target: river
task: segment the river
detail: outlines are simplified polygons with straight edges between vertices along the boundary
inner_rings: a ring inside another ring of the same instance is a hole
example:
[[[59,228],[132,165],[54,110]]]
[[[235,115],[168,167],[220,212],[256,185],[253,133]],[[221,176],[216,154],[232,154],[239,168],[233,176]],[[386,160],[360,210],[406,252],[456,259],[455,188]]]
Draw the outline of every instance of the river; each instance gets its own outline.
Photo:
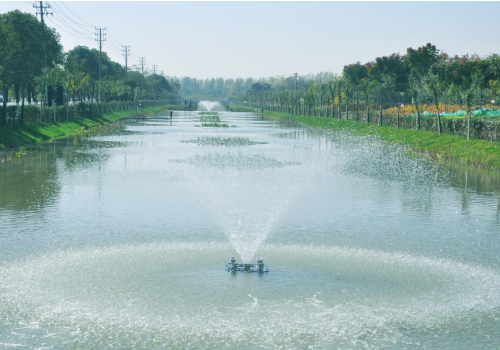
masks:
[[[387,349],[475,349],[500,348],[500,172],[421,158],[409,151],[371,138],[312,130],[295,123],[264,120],[249,113],[218,112],[224,128],[202,127],[199,112],[175,112],[171,120],[168,116],[119,122],[80,135],[2,155],[0,169],[0,348],[98,349],[103,348],[236,349],[278,348],[283,349]],[[263,274],[230,274],[223,269],[231,256],[248,263],[262,255],[271,272]]]

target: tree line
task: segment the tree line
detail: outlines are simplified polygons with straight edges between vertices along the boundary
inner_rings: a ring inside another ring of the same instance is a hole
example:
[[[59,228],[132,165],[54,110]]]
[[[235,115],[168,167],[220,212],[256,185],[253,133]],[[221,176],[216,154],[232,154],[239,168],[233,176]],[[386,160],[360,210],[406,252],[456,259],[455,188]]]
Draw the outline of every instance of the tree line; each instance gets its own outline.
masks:
[[[334,118],[343,118],[370,121],[370,110],[378,109],[378,123],[383,124],[383,110],[391,107],[397,110],[398,124],[401,108],[408,104],[413,106],[416,129],[420,129],[424,109],[433,106],[438,133],[442,132],[441,115],[448,111],[451,103],[466,108],[468,128],[467,134],[470,138],[470,127],[473,107],[483,108],[487,106],[497,108],[500,97],[500,55],[493,54],[483,58],[476,55],[450,56],[430,43],[415,49],[409,47],[405,55],[395,53],[388,56],[378,57],[373,61],[362,64],[358,62],[344,66],[342,74],[323,73],[310,79],[296,89],[290,78],[283,78],[279,85],[268,79],[255,84],[250,90],[241,94],[237,99],[240,103],[246,102],[256,107],[271,106],[280,110],[295,114],[327,116]]]
[[[66,93],[66,101],[83,102],[135,101],[144,99],[178,101],[179,84],[168,80],[163,76],[155,74],[145,76],[135,71],[126,71],[122,65],[112,61],[104,51],[101,56],[101,80],[99,84],[99,51],[85,46],[78,46],[67,52],[63,51],[58,31],[44,24],[46,68],[44,65],[44,53],[41,32],[41,22],[33,15],[16,10],[0,15],[0,81],[3,97],[3,127],[7,125],[7,110],[6,105],[10,97],[14,98],[17,104],[21,103],[19,119],[22,125],[24,121],[24,108],[25,100],[30,104],[36,103],[45,104],[47,100],[47,87],[62,86]]]

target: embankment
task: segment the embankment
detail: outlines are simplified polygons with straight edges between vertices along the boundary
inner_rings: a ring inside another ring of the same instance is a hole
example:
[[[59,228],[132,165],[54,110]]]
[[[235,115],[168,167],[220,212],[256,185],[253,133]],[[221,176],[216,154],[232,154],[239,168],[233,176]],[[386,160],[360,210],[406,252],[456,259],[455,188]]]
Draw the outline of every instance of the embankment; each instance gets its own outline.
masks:
[[[129,117],[129,110],[105,113],[92,117],[79,117],[66,121],[27,123],[23,125],[15,124],[10,128],[4,129],[0,127],[0,150],[10,149],[24,145],[43,142],[58,138],[75,134],[97,126],[109,123]],[[143,115],[166,110],[169,106],[155,106],[147,108],[141,109],[139,114]]]
[[[265,111],[264,115],[269,118],[274,119],[284,119],[295,120],[306,125],[332,131],[343,131],[363,136],[372,136],[384,141],[409,147],[418,152],[437,159],[448,159],[464,163],[491,168],[500,169],[500,142],[476,139],[467,140],[464,136],[445,134],[440,135],[436,132],[398,128],[393,126],[380,126],[376,124],[369,124],[360,121],[346,120],[340,120],[321,117],[299,116],[282,113]],[[261,114],[259,111],[255,113]]]

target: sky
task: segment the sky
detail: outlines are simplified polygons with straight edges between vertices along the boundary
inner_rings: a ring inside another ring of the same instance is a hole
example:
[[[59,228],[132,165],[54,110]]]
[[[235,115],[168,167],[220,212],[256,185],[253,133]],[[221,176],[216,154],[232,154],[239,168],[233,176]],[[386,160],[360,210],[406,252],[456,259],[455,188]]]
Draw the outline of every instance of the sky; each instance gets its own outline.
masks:
[[[146,69],[151,70],[157,64],[157,71],[169,76],[187,76],[201,78],[222,77],[226,78],[284,76],[294,74],[305,75],[309,73],[330,72],[340,73],[346,64],[373,61],[376,57],[398,53],[404,54],[408,47],[418,47],[430,42],[451,55],[500,53],[500,38],[497,27],[500,2],[146,2],[96,2],[60,2],[48,2],[52,7],[53,16],[48,16],[47,25],[56,28],[66,51],[78,45],[98,48],[94,37],[95,27],[105,27],[107,34],[103,49],[113,60],[124,64],[124,58],[121,54],[121,45],[130,45],[132,54],[128,65],[137,65],[140,57],[145,57]],[[1,1],[0,14],[16,9],[35,14],[31,1],[7,2]]]

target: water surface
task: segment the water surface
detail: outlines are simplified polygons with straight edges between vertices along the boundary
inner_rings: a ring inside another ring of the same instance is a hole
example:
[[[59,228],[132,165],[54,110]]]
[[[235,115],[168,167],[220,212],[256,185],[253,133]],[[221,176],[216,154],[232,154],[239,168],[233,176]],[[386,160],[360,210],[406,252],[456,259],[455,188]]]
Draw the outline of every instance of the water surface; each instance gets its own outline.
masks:
[[[175,112],[173,121],[165,117],[116,123],[84,135],[39,146],[0,163],[0,348],[95,348],[246,349],[272,348],[297,349],[455,348],[500,348],[500,172],[420,159],[406,150],[383,144],[376,140],[311,130],[296,124],[266,121],[250,114],[221,112],[220,118],[229,128],[202,128],[197,112]],[[268,275],[230,275],[222,269],[231,256],[248,261],[262,255],[272,271]],[[233,139],[228,145],[194,140]]]

